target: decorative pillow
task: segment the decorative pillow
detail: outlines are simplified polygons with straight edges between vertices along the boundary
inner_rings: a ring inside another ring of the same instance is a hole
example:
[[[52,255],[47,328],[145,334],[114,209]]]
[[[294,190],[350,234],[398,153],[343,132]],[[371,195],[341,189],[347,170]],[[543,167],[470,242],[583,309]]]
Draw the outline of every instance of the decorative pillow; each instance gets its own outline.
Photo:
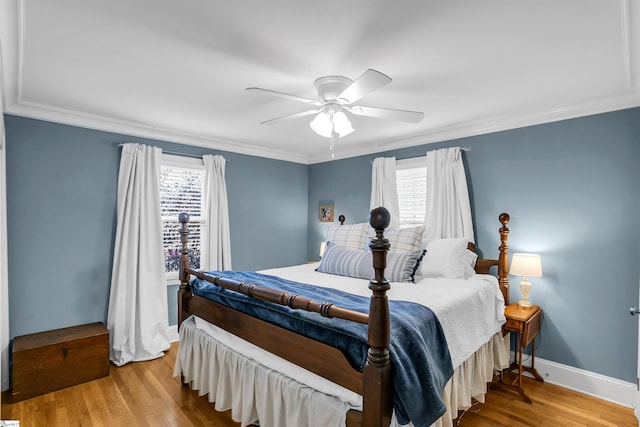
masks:
[[[372,256],[372,251],[346,249],[338,246],[329,245],[316,271],[326,273],[370,280],[374,275]],[[413,282],[416,271],[425,253],[424,249],[420,251],[387,253],[387,264],[385,270],[385,278],[392,282]]]
[[[475,267],[476,262],[478,258],[478,255],[474,252],[470,250],[466,249],[466,257],[467,261],[464,266],[465,270],[465,278],[468,278],[476,274]]]
[[[475,273],[473,266],[478,256],[467,249],[468,241],[466,238],[450,238],[448,239],[436,239],[429,242],[426,247],[426,254],[423,260],[419,274],[424,277],[441,277],[458,279],[463,278],[467,279]]]
[[[384,236],[390,241],[390,252],[409,252],[423,249],[422,241],[424,230],[424,226],[418,226],[412,227],[390,229],[385,231]]]
[[[350,249],[356,249],[361,250],[365,245],[367,238],[367,232],[372,227],[367,223],[358,223],[360,224],[346,225],[341,225],[333,224],[328,227],[325,240],[331,243],[331,245]]]

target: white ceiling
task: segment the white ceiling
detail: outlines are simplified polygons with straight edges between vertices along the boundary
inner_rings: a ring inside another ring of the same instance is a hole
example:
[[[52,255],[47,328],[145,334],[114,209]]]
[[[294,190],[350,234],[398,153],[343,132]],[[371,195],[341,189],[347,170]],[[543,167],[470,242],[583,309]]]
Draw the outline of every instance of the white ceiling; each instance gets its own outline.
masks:
[[[354,80],[370,67],[389,75],[394,81],[359,100],[360,105],[423,111],[426,117],[418,124],[352,116],[354,133],[336,141],[336,159],[625,108],[640,106],[640,6],[637,0],[408,0],[404,1],[204,0],[1,0],[0,15],[4,109],[8,113],[158,139],[304,163],[329,161],[329,142],[309,129],[310,116],[264,126],[259,122],[309,109],[304,103],[244,91],[245,87],[256,86],[315,99],[314,79],[324,75],[344,75]]]

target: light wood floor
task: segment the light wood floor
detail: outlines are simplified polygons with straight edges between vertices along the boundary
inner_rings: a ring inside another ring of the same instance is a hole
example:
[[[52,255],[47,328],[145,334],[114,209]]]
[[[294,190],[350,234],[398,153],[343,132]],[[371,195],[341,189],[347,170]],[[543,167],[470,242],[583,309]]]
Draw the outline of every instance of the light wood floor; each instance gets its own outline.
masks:
[[[186,387],[181,387],[179,379],[172,376],[177,344],[173,344],[166,356],[153,361],[131,363],[121,368],[111,367],[110,376],[13,404],[7,404],[3,396],[1,414],[2,420],[15,419],[20,420],[20,427],[93,426],[200,426],[226,427],[239,425],[232,422],[229,415],[217,413],[205,397],[201,397]],[[525,386],[527,392],[533,401],[531,405],[525,403],[515,394],[508,391],[492,390],[487,394],[487,402],[471,409],[458,420],[458,425],[463,427],[506,426],[638,426],[632,410],[559,387],[527,379]]]

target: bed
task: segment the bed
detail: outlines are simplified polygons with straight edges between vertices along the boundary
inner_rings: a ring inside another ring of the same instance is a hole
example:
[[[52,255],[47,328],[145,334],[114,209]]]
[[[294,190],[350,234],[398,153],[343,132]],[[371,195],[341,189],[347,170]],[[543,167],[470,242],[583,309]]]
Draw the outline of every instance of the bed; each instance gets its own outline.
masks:
[[[463,278],[421,277],[428,264],[438,267],[439,258],[425,258],[421,269],[418,261],[413,271],[415,283],[388,281],[385,275],[406,274],[407,268],[396,270],[398,254],[390,251],[390,246],[402,246],[402,242],[384,238],[390,219],[385,208],[377,208],[370,212],[370,226],[375,232],[370,241],[367,257],[371,279],[353,278],[330,269],[331,256],[341,256],[342,245],[331,245],[320,263],[253,273],[221,272],[208,273],[192,270],[188,264],[188,215],[180,215],[182,243],[178,311],[180,345],[174,373],[203,394],[221,410],[231,410],[234,419],[244,425],[328,426],[449,425],[459,411],[469,407],[474,399],[482,401],[494,372],[508,366],[508,352],[501,332],[504,304],[509,302],[507,228],[509,217],[505,212],[499,216],[501,245],[496,260],[472,258],[474,273]],[[450,367],[439,344],[419,346],[413,343],[410,352],[403,348],[413,334],[401,335],[395,330],[423,324],[407,315],[416,305],[425,306],[436,315],[424,329],[434,330],[445,338]],[[311,321],[348,328],[346,332],[323,343],[318,336],[323,325],[309,327]],[[362,353],[361,345],[342,341],[342,337],[363,328],[365,341],[364,362],[353,361]],[[265,310],[284,312],[285,324],[264,315]],[[438,360],[434,367],[422,362],[408,361],[407,357],[423,360]],[[424,370],[437,381],[423,385]],[[465,242],[464,253],[475,253],[475,245]],[[418,347],[434,347],[428,355],[414,350]],[[412,413],[415,407],[427,407],[425,415]],[[400,317],[408,317],[408,326],[397,322]],[[412,261],[408,255],[400,257],[407,266]],[[399,383],[416,375],[417,382]],[[366,298],[368,309],[362,309],[360,303]],[[321,299],[325,294],[339,299]],[[497,277],[489,274],[495,266]]]

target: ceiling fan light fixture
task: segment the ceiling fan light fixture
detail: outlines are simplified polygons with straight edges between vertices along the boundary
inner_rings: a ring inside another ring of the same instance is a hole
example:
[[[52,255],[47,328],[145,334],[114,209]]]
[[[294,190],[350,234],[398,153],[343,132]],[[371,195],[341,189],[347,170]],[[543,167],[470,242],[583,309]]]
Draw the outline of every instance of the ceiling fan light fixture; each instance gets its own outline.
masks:
[[[344,112],[340,111],[322,111],[310,122],[310,126],[314,132],[321,136],[328,138],[331,138],[333,132],[335,132],[340,138],[350,134],[354,131],[349,120]]]
[[[413,111],[374,107],[365,107],[352,104],[368,94],[391,82],[391,78],[378,71],[372,69],[368,69],[354,81],[344,76],[326,76],[318,78],[314,83],[319,99],[312,99],[286,93],[255,87],[246,88],[247,91],[263,93],[312,105],[316,107],[305,111],[261,122],[266,125],[285,120],[315,115],[309,125],[315,133],[330,140],[331,157],[333,160],[334,142],[336,137],[341,138],[355,132],[345,112],[349,112],[354,115],[396,120],[416,123],[423,119],[424,113]]]
[[[332,117],[334,131],[338,134],[340,138],[341,138],[354,132],[350,122],[344,112],[340,111],[334,113]]]
[[[330,115],[323,111],[318,114],[315,117],[310,123],[310,126],[313,131],[319,135],[327,138],[331,137],[333,126]]]

